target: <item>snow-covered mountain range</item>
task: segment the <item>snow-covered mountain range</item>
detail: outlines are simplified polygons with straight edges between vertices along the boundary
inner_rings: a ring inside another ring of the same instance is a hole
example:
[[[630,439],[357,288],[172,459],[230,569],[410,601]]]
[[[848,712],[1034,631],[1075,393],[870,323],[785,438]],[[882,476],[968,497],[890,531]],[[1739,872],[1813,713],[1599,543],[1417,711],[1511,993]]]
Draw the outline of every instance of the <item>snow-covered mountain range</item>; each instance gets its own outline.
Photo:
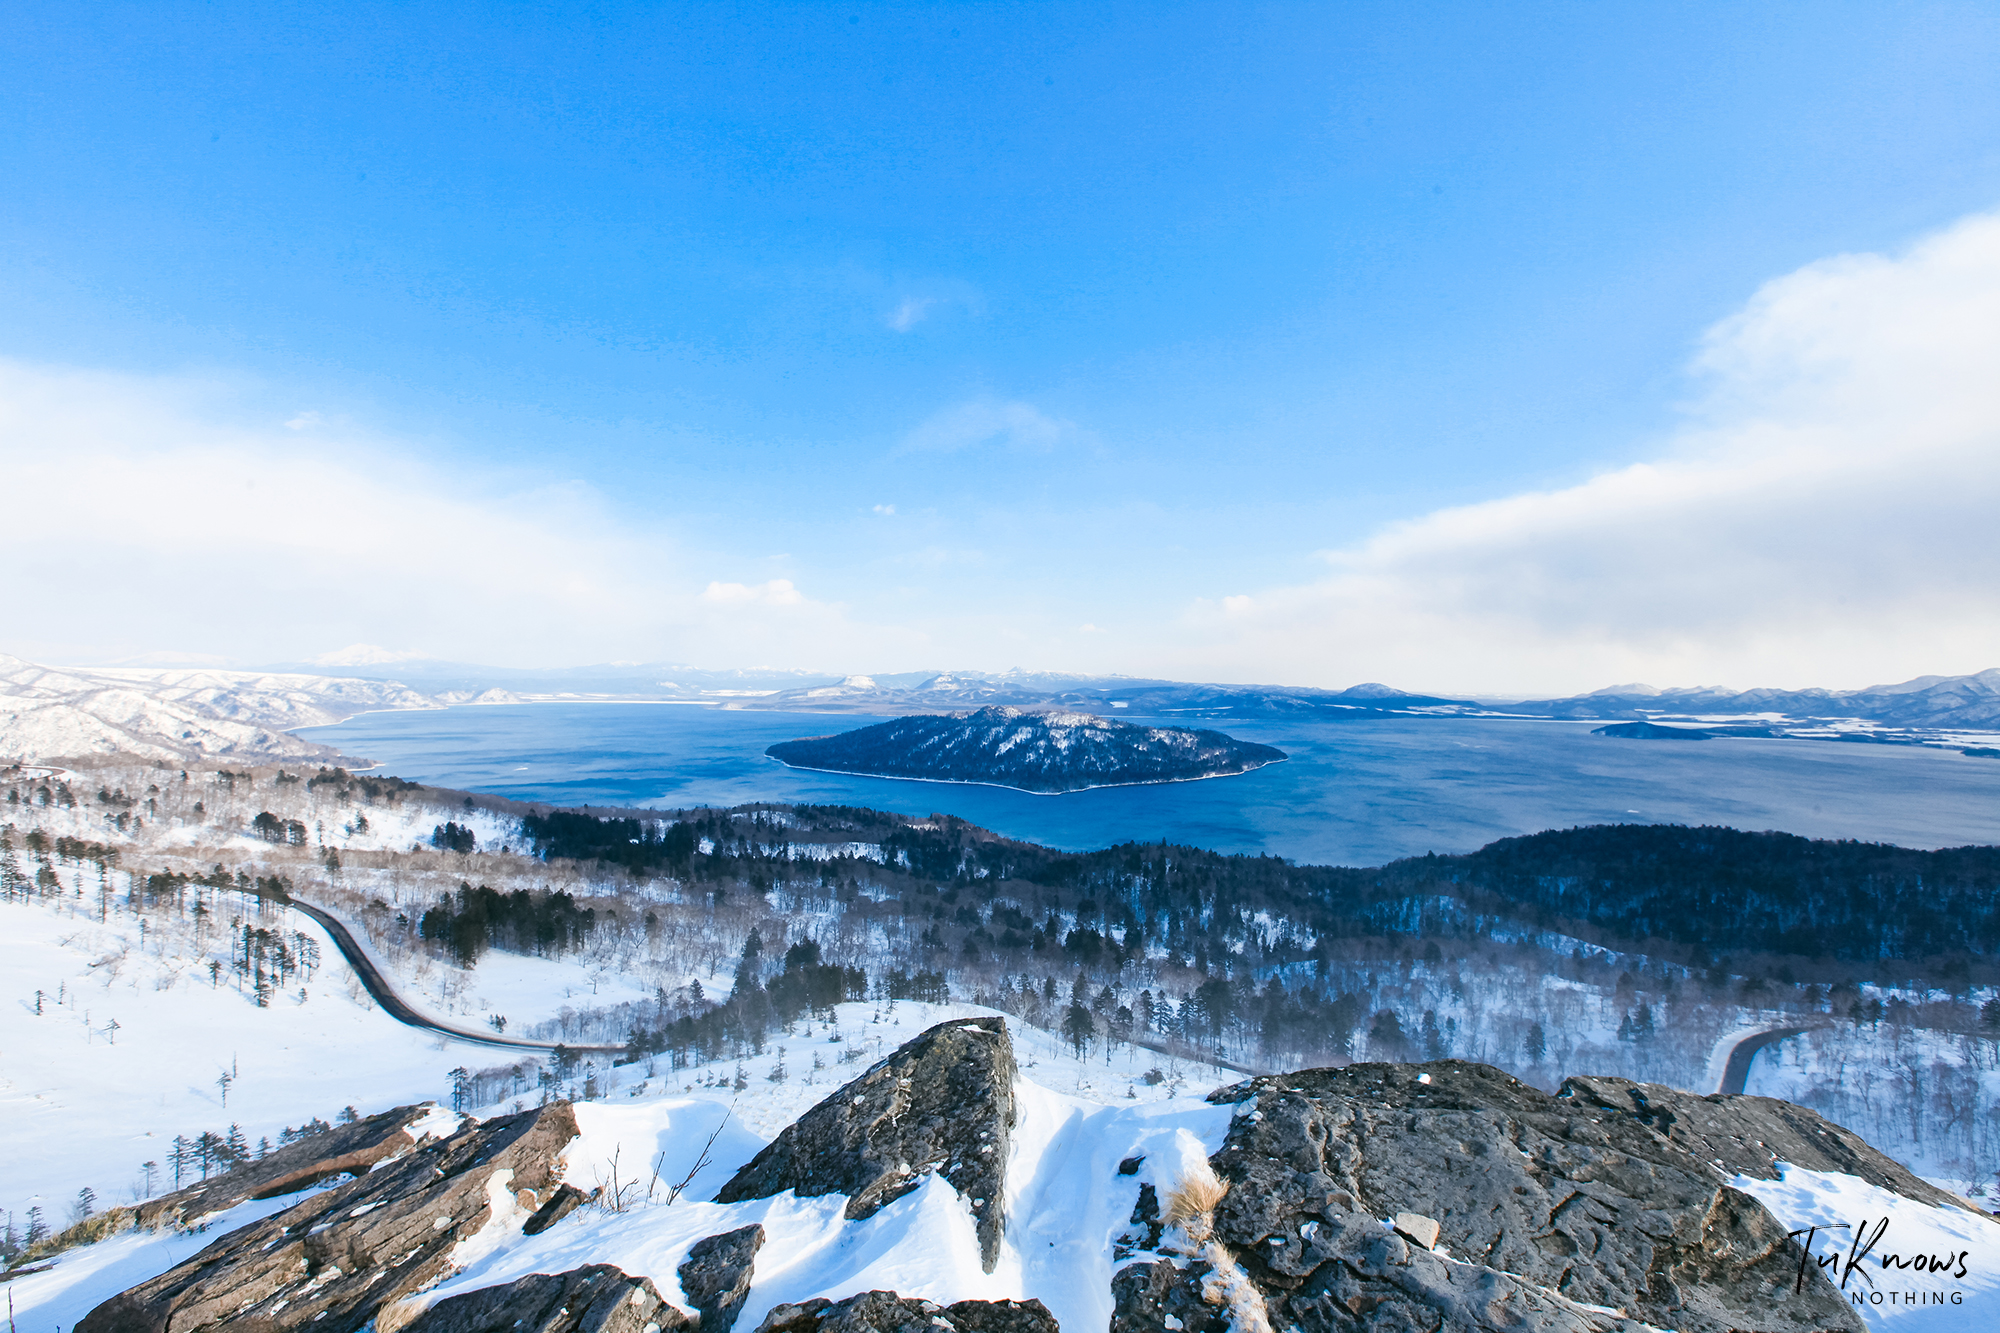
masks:
[[[1924,675],[1902,682],[1848,690],[1807,689],[1799,690],[1760,689],[1738,690],[1718,686],[1662,689],[1640,684],[1610,686],[1584,695],[1519,703],[1508,710],[1575,719],[1640,720],[1667,714],[1706,718],[1757,716],[1802,719],[1856,719],[1893,727],[2000,729],[2000,667],[1962,676]]]
[[[155,760],[224,759],[318,759],[338,757],[335,751],[288,734],[294,728],[332,723],[368,710],[438,707],[439,703],[396,682],[300,674],[280,674],[181,668],[50,668],[0,653],[0,755],[11,759],[42,760],[122,753]]]

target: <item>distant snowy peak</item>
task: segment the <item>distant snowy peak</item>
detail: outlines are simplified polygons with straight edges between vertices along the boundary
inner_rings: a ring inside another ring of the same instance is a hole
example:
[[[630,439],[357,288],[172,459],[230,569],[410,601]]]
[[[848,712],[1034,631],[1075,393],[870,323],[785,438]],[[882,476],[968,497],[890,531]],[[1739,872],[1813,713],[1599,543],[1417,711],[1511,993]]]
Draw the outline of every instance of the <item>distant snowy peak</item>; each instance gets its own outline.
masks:
[[[1887,726],[2000,729],[2000,667],[1962,676],[1921,676],[1908,681],[1853,690],[1755,688],[1744,691],[1719,685],[1662,689],[1637,685],[1607,687],[1581,696],[1523,702],[1509,711],[1565,718],[1635,720],[1664,713],[1717,717],[1757,714],[1805,718],[1857,718]]]
[[[1338,691],[1305,687],[1206,684],[1113,676],[1079,676],[1048,673],[935,672],[911,683],[892,683],[894,679],[851,675],[834,684],[781,690],[759,697],[731,699],[723,707],[775,711],[815,711],[888,714],[925,714],[1002,706],[1096,714],[1115,708],[1136,715],[1207,717],[1315,716],[1329,720],[1400,715],[1478,714],[1487,710],[1467,701],[1420,694],[1373,682]]]
[[[1276,748],[1240,741],[1216,731],[1138,726],[1079,711],[1034,711],[1000,705],[947,716],[925,715],[907,717],[831,737],[808,738],[774,745],[765,753],[792,767],[922,780],[992,784],[1040,793],[1075,791],[1094,787],[1180,781],[1244,773],[1287,757]]]
[[[222,671],[209,668],[51,668],[0,655],[0,755],[10,759],[76,758],[122,752],[165,762],[202,758],[246,761],[335,759],[339,752],[288,734],[294,728],[334,723],[361,711],[437,707],[436,701],[396,683],[310,675]]]

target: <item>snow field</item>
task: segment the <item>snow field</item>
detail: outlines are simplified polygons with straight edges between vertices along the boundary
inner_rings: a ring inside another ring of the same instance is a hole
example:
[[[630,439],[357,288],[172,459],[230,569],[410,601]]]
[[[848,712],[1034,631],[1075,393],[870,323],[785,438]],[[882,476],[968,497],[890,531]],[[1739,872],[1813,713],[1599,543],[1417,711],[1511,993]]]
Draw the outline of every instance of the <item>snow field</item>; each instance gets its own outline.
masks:
[[[52,1230],[64,1227],[80,1187],[94,1188],[101,1208],[144,1197],[141,1162],[157,1162],[151,1194],[174,1188],[168,1161],[173,1137],[240,1126],[251,1144],[314,1116],[330,1120],[347,1104],[367,1113],[448,1095],[452,1067],[489,1059],[491,1049],[438,1039],[397,1023],[373,1005],[324,933],[302,914],[286,913],[285,930],[306,932],[319,940],[321,963],[311,980],[276,993],[266,1009],[234,986],[226,968],[214,982],[198,958],[157,951],[163,936],[153,931],[142,945],[138,921],[119,914],[102,923],[36,903],[0,902],[0,1013],[0,1135],[20,1147],[0,1181],[0,1209],[11,1211],[17,1230],[37,1203]],[[35,991],[44,992],[43,1014],[35,1014]],[[217,1079],[230,1073],[226,1100]],[[217,948],[227,954],[226,921]]]
[[[1914,1333],[1940,1330],[2000,1329],[2000,1222],[1960,1209],[1934,1207],[1891,1193],[1854,1176],[1805,1170],[1780,1163],[1781,1181],[1767,1181],[1738,1175],[1730,1184],[1760,1200],[1791,1229],[1801,1232],[1817,1227],[1817,1234],[1799,1236],[1818,1260],[1834,1259],[1824,1269],[1872,1328]],[[1947,1262],[1937,1273],[1884,1265],[1885,1255],[1907,1260],[1921,1255],[1943,1260],[1956,1255],[1962,1263]],[[1864,1258],[1850,1269],[1858,1250]]]

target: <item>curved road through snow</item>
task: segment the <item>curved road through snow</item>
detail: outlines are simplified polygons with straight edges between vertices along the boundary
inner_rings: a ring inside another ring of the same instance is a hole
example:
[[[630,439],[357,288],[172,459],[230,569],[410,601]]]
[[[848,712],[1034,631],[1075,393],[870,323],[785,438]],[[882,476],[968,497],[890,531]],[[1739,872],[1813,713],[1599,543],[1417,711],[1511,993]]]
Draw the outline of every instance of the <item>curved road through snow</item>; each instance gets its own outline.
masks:
[[[1739,1039],[1731,1049],[1716,1092],[1739,1094],[1744,1092],[1750,1069],[1756,1055],[1767,1046],[1811,1030],[1810,1027],[1793,1026],[1764,1030]]]
[[[496,1033],[484,1033],[443,1023],[420,1012],[401,997],[345,924],[330,914],[295,897],[268,895],[306,914],[325,929],[346,961],[354,970],[369,994],[388,1015],[404,1024],[456,1040],[497,1047],[545,1052],[553,1050],[559,1043],[506,1038]],[[624,1053],[625,1045],[565,1045],[565,1049],[583,1054]]]

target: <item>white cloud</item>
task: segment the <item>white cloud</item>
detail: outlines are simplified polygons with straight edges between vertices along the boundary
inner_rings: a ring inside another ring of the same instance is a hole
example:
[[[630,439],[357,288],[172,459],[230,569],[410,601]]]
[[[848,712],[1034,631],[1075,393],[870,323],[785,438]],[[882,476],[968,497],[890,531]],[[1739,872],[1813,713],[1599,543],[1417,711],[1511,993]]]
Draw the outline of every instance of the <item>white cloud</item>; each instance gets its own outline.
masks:
[[[806,601],[791,581],[786,579],[774,579],[758,585],[747,585],[735,582],[710,582],[700,597],[702,601],[718,605],[735,606],[758,604],[772,606],[800,606]]]
[[[1052,417],[1025,402],[978,398],[940,411],[924,421],[904,438],[902,449],[917,452],[952,452],[979,445],[997,442],[1013,449],[1044,452],[1075,436],[1077,430],[1072,422]]]
[[[933,297],[904,297],[886,319],[890,327],[899,332],[907,332],[925,319],[937,302]]]
[[[896,512],[896,506],[893,504],[878,504],[873,506],[873,512],[878,515],[887,516],[893,516]]]
[[[397,643],[399,653],[508,664],[564,664],[617,659],[872,661],[883,651],[922,651],[921,635],[853,623],[842,608],[816,601],[787,579],[751,585],[709,581],[665,530],[630,527],[591,488],[574,482],[503,491],[477,475],[425,466],[409,448],[333,423],[302,437],[245,402],[241,388],[184,377],[139,377],[0,362],[0,552],[10,573],[4,648],[25,655],[97,661],[165,647],[195,649],[244,662],[305,659],[335,644]]]
[[[1171,657],[1196,674],[1239,673],[1256,663],[1262,676],[1334,682],[1376,677],[1464,689],[1525,690],[1588,688],[1615,679],[1843,685],[2000,665],[2000,328],[2000,215],[1980,215],[1924,240],[1899,256],[1841,255],[1771,282],[1705,338],[1696,364],[1709,383],[1686,426],[1653,458],[1570,487],[1438,511],[1329,554],[1326,579],[1192,607]]]

